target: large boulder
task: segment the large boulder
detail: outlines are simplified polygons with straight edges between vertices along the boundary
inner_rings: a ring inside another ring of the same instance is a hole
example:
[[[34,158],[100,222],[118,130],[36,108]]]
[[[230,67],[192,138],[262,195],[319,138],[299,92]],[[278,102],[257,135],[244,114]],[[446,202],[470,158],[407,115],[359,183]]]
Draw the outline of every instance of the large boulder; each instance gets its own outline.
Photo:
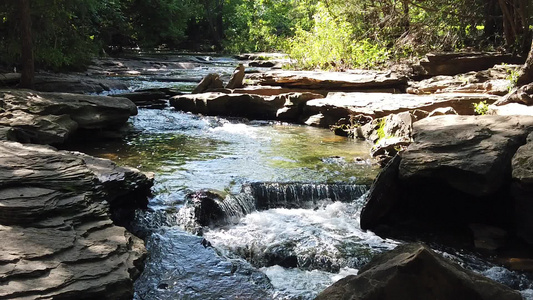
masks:
[[[490,104],[502,98],[494,95],[480,94],[444,94],[422,95],[379,93],[356,93],[329,93],[325,98],[308,101],[304,109],[304,117],[312,118],[317,115],[322,115],[323,119],[319,125],[325,127],[335,124],[336,121],[342,118],[349,118],[350,115],[357,115],[361,114],[375,118],[379,118],[407,111],[418,110],[432,111],[432,110],[443,107],[452,107],[458,114],[465,115],[470,115],[474,114],[474,108],[473,104],[485,101]]]
[[[397,300],[428,299],[453,300],[498,300],[502,299],[511,300],[522,300],[520,293],[471,271],[467,270],[437,254],[426,246],[421,244],[407,244],[378,256],[360,270],[357,276],[351,275],[338,281],[319,294],[316,300]]]
[[[136,170],[117,166],[108,160],[93,158],[77,152],[59,151],[47,146],[31,145],[0,141],[0,233],[3,241],[0,245],[0,279],[4,284],[0,284],[0,299],[72,298],[89,299],[131,299],[133,295],[133,281],[140,273],[145,252],[142,241],[128,233],[124,228],[116,226],[110,218],[110,205],[116,208],[122,206],[130,210],[146,204],[146,197],[152,183],[150,179]]]
[[[16,141],[44,144],[55,144],[62,143],[67,139],[78,129],[98,130],[116,128],[126,123],[130,116],[137,114],[137,108],[134,103],[125,98],[115,97],[85,95],[61,93],[45,93],[22,90],[0,90],[0,126],[13,127],[16,132]]]
[[[401,156],[401,161],[398,165],[397,172],[389,171],[392,175],[386,180],[395,182],[376,181],[373,187],[361,216],[361,226],[365,229],[375,229],[382,224],[416,230],[423,230],[431,228],[446,229],[465,229],[472,223],[487,224],[512,230],[517,219],[515,203],[510,194],[512,175],[512,159],[519,147],[525,143],[527,135],[533,131],[533,118],[513,116],[455,116],[451,115],[428,118],[413,123],[413,142]],[[398,193],[383,193],[391,185],[397,186]]]

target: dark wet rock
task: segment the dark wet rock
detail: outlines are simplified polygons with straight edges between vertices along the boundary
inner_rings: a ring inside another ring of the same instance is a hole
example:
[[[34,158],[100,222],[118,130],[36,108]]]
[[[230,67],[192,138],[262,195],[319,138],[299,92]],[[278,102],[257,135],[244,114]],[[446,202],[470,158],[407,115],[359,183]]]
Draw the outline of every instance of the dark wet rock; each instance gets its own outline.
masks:
[[[288,88],[320,89],[321,90],[349,90],[353,91],[360,90],[396,89],[401,90],[405,89],[407,82],[406,77],[397,76],[388,72],[363,71],[345,72],[322,72],[300,71],[272,71],[268,72],[250,75],[249,79],[259,85],[280,86]]]
[[[244,117],[254,119],[273,119],[297,121],[306,102],[323,96],[318,94],[306,93],[292,93],[268,97],[264,97],[256,95],[245,94],[207,93],[186,95],[172,97],[170,100],[170,105],[179,110],[208,115],[217,115],[240,117]]]
[[[124,228],[114,225],[110,218],[110,207],[129,206],[133,208],[140,206],[140,198],[144,195],[144,206],[152,181],[137,170],[119,167],[107,160],[94,158],[75,152],[59,151],[47,146],[27,145],[11,142],[0,141],[0,234],[4,242],[0,244],[0,281],[5,282],[0,287],[0,298],[17,299],[59,298],[131,299],[133,292],[133,280],[138,277],[142,268],[142,262],[146,253],[142,241],[128,233]]]
[[[483,53],[478,52],[474,53],[437,53],[427,54],[425,59],[421,60],[420,65],[424,68],[426,76],[449,75],[455,75],[472,71],[479,71],[491,68],[495,65],[504,63],[509,64],[523,64],[525,58],[515,57],[509,54],[489,53]]]
[[[474,114],[474,108],[473,104],[485,101],[490,104],[500,99],[498,96],[483,94],[445,94],[423,95],[397,94],[379,93],[329,93],[326,98],[308,101],[304,109],[304,118],[308,116],[311,118],[318,115],[322,115],[321,126],[327,126],[335,124],[336,121],[342,118],[349,118],[350,115],[357,115],[361,114],[377,118],[412,110],[421,110],[430,111],[442,107],[452,107],[458,114],[465,115],[470,115]]]
[[[468,226],[472,233],[474,241],[474,247],[477,249],[493,252],[500,248],[503,248],[506,244],[508,236],[507,232],[501,228],[484,224],[473,223]]]
[[[465,229],[469,224],[477,223],[501,227],[507,230],[512,230],[517,218],[513,201],[510,192],[512,166],[511,161],[517,150],[525,141],[526,136],[533,131],[533,118],[527,117],[505,116],[440,116],[424,119],[414,123],[413,142],[406,151],[401,154],[401,162],[398,168],[398,177],[388,179],[392,182],[376,181],[372,189],[377,191],[378,200],[374,200],[372,191],[366,206],[371,207],[375,206],[374,201],[388,203],[386,213],[375,213],[375,209],[364,209],[361,217],[363,229],[374,229],[380,224],[385,224],[423,231],[429,228],[436,228],[440,230]],[[395,183],[398,187],[398,192],[381,197],[379,193]]]
[[[243,86],[243,82],[245,74],[244,64],[239,64],[238,66],[233,73],[226,87],[228,89],[242,88]]]
[[[211,74],[206,75],[202,80],[192,92],[192,94],[202,93],[215,89],[223,88],[223,83],[219,75],[214,73],[209,73]]]
[[[277,65],[275,61],[253,61],[248,64],[251,67],[258,67],[269,68],[273,67]]]
[[[385,222],[382,221],[391,214],[399,201],[398,192],[399,194],[398,170],[401,159],[400,155],[397,155],[385,165],[383,169],[378,175],[374,181],[367,196],[366,203],[363,208],[360,217],[360,225],[362,229],[374,229]]]
[[[533,210],[533,132],[527,137],[527,143],[519,148],[512,159],[512,175],[513,179],[512,188],[512,192],[516,200],[516,221],[518,234],[531,244],[533,244],[533,221],[531,217]]]
[[[214,248],[204,246],[202,237],[193,236],[174,228],[159,231],[150,236],[147,243],[147,248],[149,252],[149,257],[144,272],[134,285],[137,292],[135,299],[169,299],[174,298],[178,295],[187,299],[271,299],[269,292],[272,288],[267,276],[250,266],[247,262],[237,259],[228,259],[218,254]]]
[[[407,244],[378,256],[362,268],[357,276],[353,275],[344,278],[335,283],[318,295],[317,300],[354,299],[376,300],[429,299],[478,299],[489,300],[510,299],[522,299],[520,293],[471,271],[467,270],[435,253],[425,245],[419,244]]]
[[[148,108],[163,108],[167,106],[169,96],[165,92],[156,90],[154,91],[139,91],[128,93],[124,93],[111,96],[114,97],[119,97],[126,98],[130,100],[139,107]]]
[[[96,96],[60,93],[45,93],[20,90],[2,90],[0,94],[0,126],[11,127],[15,130],[16,141],[44,144],[55,144],[62,143],[70,137],[77,129],[98,130],[116,128],[125,124],[130,116],[137,114],[137,108],[131,101],[125,98],[115,98],[103,96]]]

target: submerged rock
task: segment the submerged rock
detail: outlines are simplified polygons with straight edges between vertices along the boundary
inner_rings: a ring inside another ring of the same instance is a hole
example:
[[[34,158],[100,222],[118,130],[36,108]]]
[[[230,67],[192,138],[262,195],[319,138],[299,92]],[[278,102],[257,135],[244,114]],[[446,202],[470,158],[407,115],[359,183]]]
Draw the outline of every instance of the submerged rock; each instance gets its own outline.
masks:
[[[77,152],[57,151],[49,146],[27,145],[11,142],[0,141],[0,235],[3,241],[0,245],[0,282],[0,298],[18,299],[63,298],[126,299],[133,296],[133,281],[140,273],[145,252],[142,241],[128,233],[124,228],[114,225],[110,218],[110,205],[116,209],[122,207],[132,209],[146,204],[146,196],[152,184],[151,180],[136,170],[117,166],[108,160],[93,158]]]
[[[16,141],[43,144],[57,144],[65,142],[77,129],[99,130],[116,128],[126,123],[130,116],[137,114],[137,106],[126,98],[119,98],[61,93],[40,93],[23,90],[5,90],[0,92],[0,126],[13,127]]]
[[[364,300],[387,300],[436,299],[457,300],[461,299],[498,300],[502,299],[515,300],[522,299],[520,293],[471,271],[467,270],[435,253],[425,245],[419,244],[407,244],[378,256],[360,270],[357,276],[351,275],[336,282],[318,295],[317,300],[353,299]]]

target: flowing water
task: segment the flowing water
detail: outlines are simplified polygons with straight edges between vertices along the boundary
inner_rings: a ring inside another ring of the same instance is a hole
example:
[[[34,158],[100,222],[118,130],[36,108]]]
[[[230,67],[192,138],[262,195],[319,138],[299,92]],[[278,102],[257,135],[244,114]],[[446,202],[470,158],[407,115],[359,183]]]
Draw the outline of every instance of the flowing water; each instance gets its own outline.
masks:
[[[92,155],[111,159],[122,165],[127,165],[155,173],[155,183],[148,210],[138,212],[133,228],[145,238],[149,254],[144,272],[135,284],[135,299],[311,299],[330,284],[347,275],[353,274],[375,254],[392,249],[401,242],[382,238],[359,228],[359,217],[368,185],[378,172],[369,155],[370,144],[363,142],[335,136],[329,130],[274,122],[197,116],[168,108],[160,110],[140,109],[139,115],[131,118],[129,131],[124,139],[95,143],[82,150]],[[467,267],[522,291],[526,297],[532,297],[531,282],[527,277],[487,263],[469,254],[445,254]],[[198,208],[188,195],[200,190],[209,190],[220,197],[212,201],[226,217],[223,222],[211,223],[204,226],[187,227],[198,215]],[[168,83],[137,78],[132,89],[158,86],[168,87]],[[167,72],[167,76],[193,76],[196,72],[207,73],[209,66],[195,70]],[[232,60],[224,59],[218,69],[228,74],[234,65]]]

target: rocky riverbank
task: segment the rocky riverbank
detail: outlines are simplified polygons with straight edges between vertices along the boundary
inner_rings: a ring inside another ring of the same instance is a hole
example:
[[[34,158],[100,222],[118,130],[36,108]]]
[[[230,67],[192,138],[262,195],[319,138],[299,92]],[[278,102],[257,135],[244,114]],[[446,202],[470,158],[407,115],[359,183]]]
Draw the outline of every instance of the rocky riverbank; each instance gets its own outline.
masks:
[[[60,151],[50,146],[34,144],[61,144],[81,132],[85,135],[93,131],[115,130],[126,122],[130,116],[137,113],[137,107],[128,99],[60,93],[49,93],[19,90],[0,90],[0,234],[2,241],[0,248],[0,299],[84,298],[89,299],[131,299],[133,295],[133,282],[141,273],[146,252],[143,242],[118,224],[127,224],[135,209],[146,206],[153,179],[135,169],[119,166],[108,160],[96,158],[76,152]]]
[[[145,251],[141,241],[116,224],[126,224],[135,209],[145,206],[152,179],[136,170],[117,166],[109,161],[36,144],[60,145],[74,136],[91,132],[115,131],[137,112],[137,105],[163,109],[168,103],[176,109],[199,114],[273,120],[334,128],[337,133],[368,140],[375,145],[371,152],[385,163],[394,157],[375,182],[361,217],[361,227],[388,236],[428,234],[433,235],[456,233],[465,245],[495,254],[501,249],[510,249],[517,240],[533,245],[533,225],[529,217],[531,213],[533,117],[515,116],[528,114],[532,89],[526,86],[512,97],[507,96],[509,70],[516,70],[517,66],[497,64],[512,61],[506,56],[479,55],[429,56],[428,61],[399,72],[354,71],[350,72],[301,72],[277,70],[246,72],[239,67],[231,80],[229,74],[211,75],[200,93],[185,94],[174,88],[143,90],[113,97],[12,90],[0,90],[0,229],[10,242],[3,245],[0,274],[0,299],[82,297],[109,299],[127,299],[132,297],[132,281],[139,276]],[[458,293],[482,299],[520,299],[517,293],[452,266],[437,269],[447,263],[422,245],[367,265],[357,278],[348,278],[327,289],[319,298],[344,297],[363,283],[381,281],[382,287],[367,293],[400,295],[394,286],[412,285],[403,276],[421,276],[420,285],[406,290],[406,300],[433,286],[440,287],[430,297],[449,294],[459,286],[471,286]],[[73,92],[96,93],[126,88],[119,80],[95,79],[91,76],[153,76],[167,68],[186,69],[210,65],[210,59],[199,56],[186,59],[102,59],[83,76],[69,75],[72,81],[48,80],[63,87],[40,83],[36,86],[43,91],[61,91],[70,84]],[[191,196],[192,207],[185,207],[191,218],[187,229],[201,234],[203,226],[226,223],[224,210],[230,205],[223,197],[209,198],[200,193]],[[235,273],[250,287],[251,294],[267,297],[268,279],[247,266]],[[169,71],[164,80],[197,84],[203,76],[184,78]],[[255,194],[248,203],[240,203],[239,217],[258,207]],[[161,283],[157,288],[172,294],[183,288],[180,284]],[[205,241],[191,238],[190,244],[215,256]],[[302,207],[284,198],[267,207]],[[422,280],[435,273],[448,275],[431,282]],[[490,116],[475,116],[481,102]],[[173,245],[170,240],[153,241],[153,247]],[[235,266],[227,264],[220,271],[233,274]],[[257,277],[261,287],[255,290],[251,277]],[[436,263],[423,271],[416,266]],[[3,82],[13,81],[16,76],[6,75]],[[290,261],[294,258],[275,257],[281,261]],[[217,258],[212,264],[228,263]],[[520,259],[528,260],[530,256],[521,254]],[[227,294],[233,294],[225,287],[220,287]],[[497,298],[485,297],[490,292]],[[231,85],[223,87],[228,78]],[[145,276],[160,276],[146,272]]]

